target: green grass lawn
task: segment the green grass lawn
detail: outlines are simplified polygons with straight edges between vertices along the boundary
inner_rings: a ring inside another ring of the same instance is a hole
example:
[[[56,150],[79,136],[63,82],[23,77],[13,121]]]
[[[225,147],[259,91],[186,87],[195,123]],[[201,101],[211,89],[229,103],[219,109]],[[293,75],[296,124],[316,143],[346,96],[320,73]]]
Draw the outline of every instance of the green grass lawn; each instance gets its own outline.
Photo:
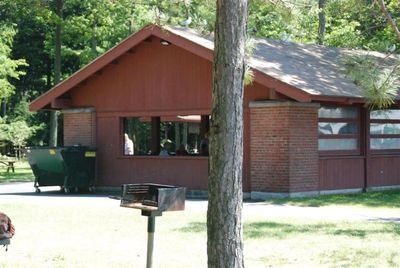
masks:
[[[7,253],[0,248],[0,267],[105,267],[145,267],[147,235],[147,219],[136,210],[119,207],[118,201],[112,200],[103,205],[99,203],[95,205],[83,203],[59,204],[56,197],[37,196],[37,200],[28,203],[17,200],[0,199],[0,210],[4,211],[12,218],[16,228],[16,234]],[[326,221],[298,218],[289,216],[285,218],[272,217],[265,213],[255,211],[244,215],[244,250],[246,267],[398,267],[400,260],[400,222],[354,221]],[[169,212],[156,219],[154,267],[207,267],[206,252],[206,212],[186,210],[182,212]]]
[[[7,172],[7,168],[6,166],[1,164],[0,167],[0,183],[5,182],[17,182],[30,181],[34,181],[34,176],[28,162],[24,161],[16,161],[18,162],[14,163],[15,169],[15,173],[14,173],[10,170],[11,171]]]

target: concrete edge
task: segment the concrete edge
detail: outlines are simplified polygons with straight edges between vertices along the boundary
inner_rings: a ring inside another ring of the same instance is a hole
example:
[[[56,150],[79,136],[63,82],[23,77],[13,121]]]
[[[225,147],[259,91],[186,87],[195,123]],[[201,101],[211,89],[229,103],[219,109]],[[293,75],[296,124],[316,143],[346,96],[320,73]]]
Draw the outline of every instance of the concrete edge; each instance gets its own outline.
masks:
[[[320,191],[320,194],[323,195],[327,195],[344,194],[351,194],[362,193],[363,191],[363,189],[361,188],[356,188],[352,189],[346,189],[330,190],[326,190]]]
[[[186,198],[201,199],[208,199],[208,191],[206,190],[186,190]],[[121,195],[121,187],[100,186],[99,186],[97,187],[96,188],[96,192],[103,193],[110,193],[116,195],[116,194]],[[251,193],[249,192],[243,192],[243,200],[247,200],[251,199]]]
[[[319,196],[320,191],[308,191],[306,192],[299,192],[285,193],[265,192],[251,192],[251,199],[254,200],[258,200],[271,199],[276,198],[274,199],[285,198],[295,198],[308,197],[312,197]]]

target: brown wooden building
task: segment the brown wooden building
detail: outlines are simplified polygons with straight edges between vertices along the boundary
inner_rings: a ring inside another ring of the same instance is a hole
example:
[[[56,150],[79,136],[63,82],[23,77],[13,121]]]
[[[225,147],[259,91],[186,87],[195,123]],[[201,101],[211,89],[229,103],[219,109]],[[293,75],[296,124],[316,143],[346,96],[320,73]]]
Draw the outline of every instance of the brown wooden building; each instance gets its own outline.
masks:
[[[48,110],[60,110],[64,117],[64,145],[88,145],[98,147],[98,187],[118,187],[124,183],[150,182],[185,186],[192,190],[207,191],[208,157],[201,155],[201,139],[207,131],[211,105],[213,40],[186,28],[162,27],[150,25],[129,37],[118,45],[77,72],[31,103],[31,111]],[[339,60],[343,55],[363,52],[312,45],[306,45],[256,38],[256,48],[248,62],[254,73],[254,82],[244,89],[244,175],[243,188],[246,197],[261,198],[270,195],[289,196],[394,187],[400,185],[400,110],[392,109],[377,111],[368,111],[363,106],[364,101],[361,90],[349,79],[342,74]],[[124,136],[125,132],[133,140],[134,155],[124,152]],[[179,155],[175,151],[180,144],[184,144],[189,154]],[[160,144],[169,150],[170,156],[159,156]],[[383,54],[373,53],[372,57],[383,58]]]

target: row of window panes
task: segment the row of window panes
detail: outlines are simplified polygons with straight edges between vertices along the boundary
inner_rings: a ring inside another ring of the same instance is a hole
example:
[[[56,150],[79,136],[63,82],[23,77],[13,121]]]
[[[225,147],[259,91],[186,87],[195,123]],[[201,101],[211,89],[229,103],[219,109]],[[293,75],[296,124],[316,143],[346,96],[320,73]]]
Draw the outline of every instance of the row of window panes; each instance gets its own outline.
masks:
[[[390,123],[386,122],[384,123],[380,123],[372,122],[370,125],[370,132],[371,136],[370,141],[370,148],[374,150],[383,150],[400,149],[400,138],[393,137],[383,138],[374,137],[374,135],[400,135],[400,123]],[[400,120],[400,110],[390,109],[385,110],[378,110],[370,112],[370,120]]]
[[[160,122],[160,149],[167,155],[191,155],[206,154],[202,145],[204,138],[200,137],[200,115],[198,116],[198,122],[189,122],[182,120],[180,122],[168,121],[164,121]],[[151,150],[151,118],[139,117],[128,117],[123,119],[123,126],[124,134],[132,141],[133,149],[128,152],[126,149],[127,145],[126,139],[124,146],[124,155],[155,155]],[[179,115],[176,119],[181,119]]]
[[[335,122],[319,122],[318,125],[318,130],[320,135],[355,135],[359,132],[358,128],[358,124],[354,122],[347,122],[345,121],[353,120],[358,118],[358,109],[355,107],[321,107],[319,110],[318,115],[321,120],[322,117],[326,121],[333,118]],[[357,150],[358,146],[357,139],[353,137],[349,138],[344,138],[332,138],[328,139],[324,138],[320,138],[318,147],[320,151],[336,151],[353,150]],[[338,119],[345,122],[336,122]]]
[[[358,124],[353,122],[318,122],[318,130],[320,135],[354,135],[359,133]],[[334,139],[319,138],[319,150],[324,151],[332,151],[357,150],[358,146],[357,138],[340,138]],[[350,119],[354,119],[358,117],[358,111],[356,107],[321,107],[319,110],[319,118],[332,119],[343,119],[343,121]],[[370,123],[370,134],[375,135],[384,134],[388,135],[393,134],[400,134],[400,123]],[[372,137],[370,140],[370,148],[374,150],[391,149],[400,149],[400,138],[376,138]],[[370,119],[400,120],[400,110],[388,110],[370,111]]]

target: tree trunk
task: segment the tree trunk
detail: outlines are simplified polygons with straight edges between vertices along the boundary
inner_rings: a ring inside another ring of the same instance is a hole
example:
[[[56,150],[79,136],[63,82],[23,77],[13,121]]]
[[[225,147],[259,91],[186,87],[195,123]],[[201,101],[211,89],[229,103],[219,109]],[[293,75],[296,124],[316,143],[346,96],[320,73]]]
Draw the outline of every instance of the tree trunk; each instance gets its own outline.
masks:
[[[326,0],[319,0],[318,6],[319,8],[319,15],[318,13],[319,20],[318,35],[318,39],[317,41],[319,45],[323,45],[326,28],[326,22],[325,11],[324,11],[326,3]]]
[[[56,26],[55,33],[55,49],[54,72],[54,84],[57,85],[61,80],[61,39],[62,25],[61,21],[63,16],[62,12],[63,0],[56,0],[56,14],[58,15],[59,19]],[[50,111],[50,133],[49,146],[57,146],[58,117],[56,111]]]
[[[209,182],[208,187],[209,199],[207,217],[207,226],[208,240],[207,244],[208,262],[208,267],[225,268],[231,268],[244,267],[243,254],[242,225],[242,201],[243,197],[242,188],[243,140],[243,83],[245,66],[244,61],[245,36],[247,15],[247,0],[217,0],[217,7],[213,72],[212,118],[210,127],[209,158]]]

